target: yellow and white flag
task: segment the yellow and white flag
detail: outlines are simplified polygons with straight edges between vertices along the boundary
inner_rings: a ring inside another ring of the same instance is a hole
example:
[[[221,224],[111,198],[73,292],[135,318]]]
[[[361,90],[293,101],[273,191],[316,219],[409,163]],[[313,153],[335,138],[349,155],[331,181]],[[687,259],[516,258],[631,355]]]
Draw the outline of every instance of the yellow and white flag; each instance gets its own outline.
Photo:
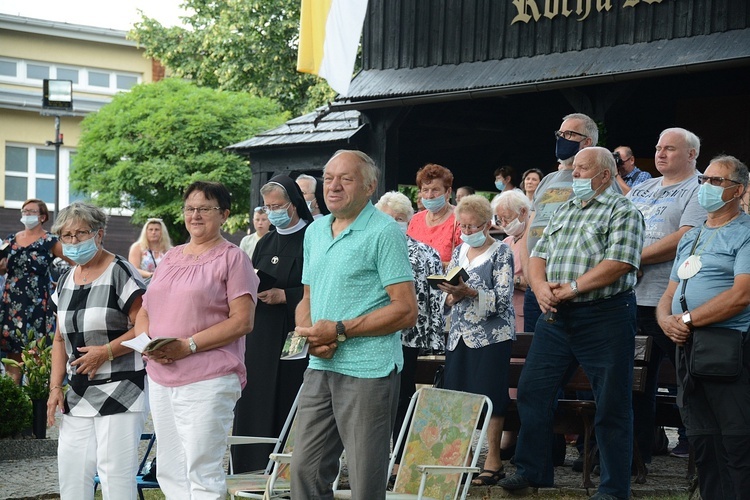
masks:
[[[329,85],[342,96],[347,96],[350,85],[363,24],[367,8],[367,0],[302,0],[301,11],[300,38],[297,71],[314,74],[326,79]]]

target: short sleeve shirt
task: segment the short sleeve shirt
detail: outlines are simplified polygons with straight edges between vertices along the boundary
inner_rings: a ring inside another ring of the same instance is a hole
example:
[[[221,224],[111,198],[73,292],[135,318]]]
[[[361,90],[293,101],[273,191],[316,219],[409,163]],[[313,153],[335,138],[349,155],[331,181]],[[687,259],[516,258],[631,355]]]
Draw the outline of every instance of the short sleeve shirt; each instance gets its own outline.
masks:
[[[148,312],[149,324],[148,334],[153,338],[162,337],[188,338],[201,331],[222,322],[229,317],[230,302],[243,295],[250,295],[256,304],[259,279],[254,271],[251,261],[236,245],[226,241],[217,245],[198,256],[183,253],[184,245],[174,247],[168,252],[155,272],[144,298],[144,308]],[[243,389],[246,383],[245,350],[245,338],[239,338],[224,346],[199,352],[169,364],[148,363],[147,368],[149,377],[162,386],[175,387],[236,373]]]
[[[575,296],[574,302],[590,301],[608,297],[633,288],[636,278],[636,270],[639,266],[643,244],[644,223],[641,214],[628,199],[608,189],[598,195],[584,207],[578,199],[572,199],[561,205],[550,221],[542,238],[531,253],[531,257],[539,257],[546,260],[547,281],[555,283],[568,283],[578,278],[604,260],[612,260],[629,264],[634,267],[610,285]]]
[[[534,212],[534,219],[528,230],[527,243],[529,254],[534,248],[534,247],[542,236],[544,230],[557,209],[573,195],[572,185],[573,179],[573,170],[569,169],[550,173],[543,178],[534,194],[533,204]]]
[[[103,363],[91,381],[87,375],[77,375],[70,363],[78,358],[77,348],[89,346],[102,346],[116,339],[132,328],[129,316],[130,309],[135,300],[145,292],[145,286],[135,268],[119,255],[114,260],[99,277],[86,284],[77,285],[73,279],[74,268],[60,278],[58,289],[53,297],[58,305],[59,328],[65,344],[67,373],[71,386],[65,397],[66,410],[70,415],[82,417],[104,416],[133,411],[146,411],[147,407],[144,391],[144,365],[141,355],[134,351]]]
[[[696,174],[683,181],[666,187],[662,186],[662,178],[652,179],[635,186],[627,195],[642,214],[645,222],[645,233],[644,248],[673,233],[683,226],[699,227],[706,219],[707,214],[697,201],[698,183]],[[666,289],[672,264],[672,260],[660,263],[643,265],[641,269],[643,273],[635,288],[637,304],[641,306],[655,307]]]
[[[310,287],[311,317],[313,324],[320,320],[341,321],[358,317],[384,307],[390,303],[390,298],[385,289],[388,286],[414,280],[409,260],[406,237],[392,218],[376,209],[369,201],[355,220],[333,239],[332,232],[333,215],[328,215],[313,222],[305,234],[302,283]],[[403,365],[400,330],[390,334],[370,337],[352,337],[341,343],[331,359],[323,359],[311,355],[309,364],[310,369],[327,370],[359,378],[383,378],[396,368],[400,371]]]
[[[671,272],[670,280],[678,282],[677,290],[673,297],[672,308],[673,314],[683,313],[679,300],[683,285],[677,274],[677,270],[690,254],[694,243],[699,238],[695,253],[700,258],[702,266],[698,273],[688,280],[685,292],[688,309],[694,309],[723,292],[732,288],[736,276],[742,274],[750,274],[750,216],[742,212],[739,217],[725,226],[717,228],[695,228],[689,231],[681,238]],[[750,305],[738,314],[721,322],[717,322],[713,326],[736,329],[747,332],[750,323]]]

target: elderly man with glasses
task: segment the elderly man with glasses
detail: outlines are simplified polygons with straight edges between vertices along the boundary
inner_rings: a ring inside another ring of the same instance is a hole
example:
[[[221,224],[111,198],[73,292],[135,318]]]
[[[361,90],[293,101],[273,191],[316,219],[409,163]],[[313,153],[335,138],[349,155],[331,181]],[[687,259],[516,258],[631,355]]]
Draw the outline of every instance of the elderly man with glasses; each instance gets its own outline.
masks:
[[[631,148],[626,146],[618,146],[613,152],[617,165],[618,174],[616,177],[616,181],[623,193],[626,194],[630,191],[632,187],[648,180],[652,178],[651,173],[640,170],[635,164],[634,154]]]

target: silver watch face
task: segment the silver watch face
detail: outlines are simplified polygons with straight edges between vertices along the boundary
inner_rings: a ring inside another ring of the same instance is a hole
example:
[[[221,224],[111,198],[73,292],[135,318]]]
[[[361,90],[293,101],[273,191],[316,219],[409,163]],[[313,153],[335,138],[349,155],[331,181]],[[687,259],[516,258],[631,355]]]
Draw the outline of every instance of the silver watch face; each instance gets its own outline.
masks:
[[[344,342],[347,338],[344,334],[340,334],[338,335],[337,336],[337,341],[340,342]]]
[[[682,316],[683,323],[687,324],[690,323],[691,323],[691,316],[689,312],[685,312]]]

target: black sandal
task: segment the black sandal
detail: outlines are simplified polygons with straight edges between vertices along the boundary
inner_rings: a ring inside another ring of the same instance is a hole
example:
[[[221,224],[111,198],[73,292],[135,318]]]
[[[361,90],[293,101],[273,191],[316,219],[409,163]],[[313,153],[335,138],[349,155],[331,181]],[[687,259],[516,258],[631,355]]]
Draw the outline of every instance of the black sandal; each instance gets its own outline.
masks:
[[[506,475],[504,471],[502,465],[501,468],[495,471],[487,469],[481,470],[479,474],[472,479],[472,486],[493,486],[497,484],[500,480],[505,478]],[[486,474],[488,475],[481,475]]]

